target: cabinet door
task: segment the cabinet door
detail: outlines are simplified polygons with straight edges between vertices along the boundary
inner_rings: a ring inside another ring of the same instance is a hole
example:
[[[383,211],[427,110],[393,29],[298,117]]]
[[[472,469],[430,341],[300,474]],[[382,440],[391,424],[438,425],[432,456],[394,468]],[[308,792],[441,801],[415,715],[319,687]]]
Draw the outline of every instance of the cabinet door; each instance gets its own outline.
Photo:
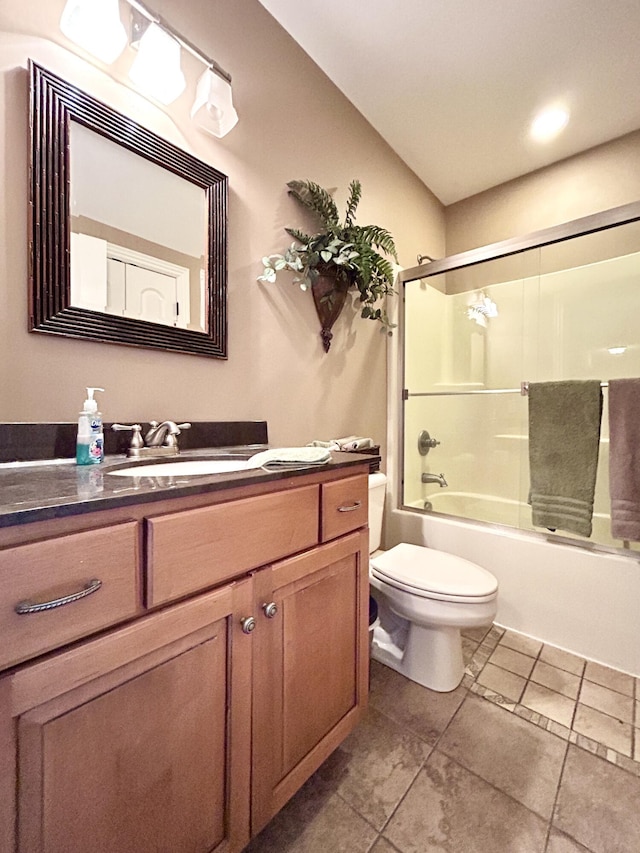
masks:
[[[354,533],[301,555],[275,564],[255,575],[257,625],[254,638],[253,761],[252,834],[257,833],[341,742],[359,721],[366,706],[368,688],[368,537],[366,530]]]
[[[252,604],[251,579],[150,616],[104,637],[7,676],[0,685],[0,706],[9,705],[13,737],[6,718],[1,722],[0,743],[4,747],[13,739],[13,753],[6,766],[16,766],[19,782],[15,807],[17,836],[9,849],[24,853],[146,853],[229,853],[241,850],[249,840],[249,779],[251,638],[242,632],[240,618],[249,614]],[[4,813],[2,824],[8,826],[12,815]]]

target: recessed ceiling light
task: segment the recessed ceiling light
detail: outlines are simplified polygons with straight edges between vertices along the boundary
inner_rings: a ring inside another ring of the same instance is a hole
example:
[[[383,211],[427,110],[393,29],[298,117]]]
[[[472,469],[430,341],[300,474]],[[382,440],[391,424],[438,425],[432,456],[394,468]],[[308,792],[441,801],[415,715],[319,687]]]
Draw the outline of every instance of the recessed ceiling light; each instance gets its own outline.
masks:
[[[559,134],[567,124],[569,119],[569,113],[565,108],[556,106],[545,109],[538,114],[533,121],[530,128],[530,134],[533,139],[539,142],[545,142],[549,141]]]

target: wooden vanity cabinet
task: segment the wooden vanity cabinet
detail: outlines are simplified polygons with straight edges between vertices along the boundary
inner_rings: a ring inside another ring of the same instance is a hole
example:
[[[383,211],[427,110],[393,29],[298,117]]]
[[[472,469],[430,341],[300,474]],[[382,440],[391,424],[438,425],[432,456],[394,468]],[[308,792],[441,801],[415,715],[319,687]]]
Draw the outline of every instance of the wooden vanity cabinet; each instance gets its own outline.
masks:
[[[69,558],[75,581],[81,576],[83,541],[119,568],[104,588],[106,611],[98,618],[93,609],[100,593],[51,613],[50,631],[43,613],[34,638],[15,636],[10,659],[20,662],[0,677],[0,853],[239,853],[350,732],[366,708],[368,684],[368,583],[367,478],[364,464],[355,477],[336,470],[278,483],[124,509],[109,514],[57,522],[38,530],[0,534],[0,562],[22,597],[29,588],[26,576],[31,565],[39,582],[49,560],[56,583],[64,581],[64,565],[55,563],[56,553]],[[17,555],[30,556],[19,578]],[[0,596],[1,615],[14,605]],[[120,587],[123,570],[130,586]]]
[[[3,759],[0,787],[1,820],[0,850],[21,853],[233,853],[248,844],[251,723],[251,637],[243,632],[241,621],[252,608],[252,580],[246,579],[145,618],[45,660],[23,667],[0,680],[0,749]]]
[[[256,620],[253,668],[253,758],[251,831],[253,836],[269,821],[352,730],[366,708],[368,688],[368,536],[366,528],[257,572],[254,577]]]

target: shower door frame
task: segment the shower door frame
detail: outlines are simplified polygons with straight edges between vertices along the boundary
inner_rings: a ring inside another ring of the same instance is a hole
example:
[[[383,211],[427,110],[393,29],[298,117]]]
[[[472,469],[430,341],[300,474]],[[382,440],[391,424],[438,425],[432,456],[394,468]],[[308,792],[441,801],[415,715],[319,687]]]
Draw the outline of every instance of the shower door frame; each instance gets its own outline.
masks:
[[[436,276],[446,272],[484,263],[624,225],[640,220],[640,201],[606,210],[521,236],[500,241],[403,270],[399,275],[402,309],[399,313],[398,334],[399,361],[398,365],[400,398],[398,404],[401,415],[398,420],[397,489],[399,510],[424,514],[424,511],[405,504],[405,403],[410,397],[429,396],[463,396],[508,393],[527,393],[520,389],[487,389],[456,391],[410,392],[406,385],[405,322],[406,284]],[[564,537],[560,534],[554,534],[554,540],[585,549],[628,555],[629,551],[623,548]],[[501,528],[506,527],[523,535],[548,539],[548,534],[490,522],[484,522],[444,513],[432,512],[438,516],[470,521],[475,524]]]

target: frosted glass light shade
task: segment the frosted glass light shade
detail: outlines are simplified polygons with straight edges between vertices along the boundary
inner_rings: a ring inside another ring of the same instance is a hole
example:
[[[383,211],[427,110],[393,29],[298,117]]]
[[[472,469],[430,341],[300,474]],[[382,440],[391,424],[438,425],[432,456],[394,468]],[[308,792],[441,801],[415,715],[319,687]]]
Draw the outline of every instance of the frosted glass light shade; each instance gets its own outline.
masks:
[[[67,0],[60,22],[60,29],[66,37],[106,64],[111,64],[123,51],[127,43],[127,33],[120,19],[118,0]]]
[[[236,124],[238,120],[238,115],[233,105],[231,84],[209,68],[201,76],[197,85],[196,97],[191,110],[191,116],[198,128],[218,138],[225,136]]]
[[[129,77],[142,94],[149,96],[166,105],[175,100],[185,89],[186,81],[180,65],[180,46],[177,41],[156,24],[151,22],[141,38],[136,58],[129,73]]]

